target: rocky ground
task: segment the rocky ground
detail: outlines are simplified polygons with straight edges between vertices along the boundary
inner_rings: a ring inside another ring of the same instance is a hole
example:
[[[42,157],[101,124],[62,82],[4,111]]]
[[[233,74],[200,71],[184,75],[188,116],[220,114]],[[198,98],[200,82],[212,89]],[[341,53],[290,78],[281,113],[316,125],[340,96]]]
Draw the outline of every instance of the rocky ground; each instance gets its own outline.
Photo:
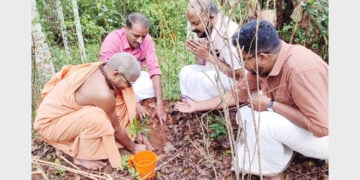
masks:
[[[221,112],[211,112],[204,116],[203,113],[186,114],[172,111],[174,102],[165,101],[168,114],[168,121],[162,127],[156,118],[147,120],[147,125],[150,130],[148,135],[150,142],[155,149],[155,152],[159,158],[157,165],[157,174],[154,179],[164,180],[171,179],[236,179],[234,172],[231,171],[231,155],[230,144],[222,128],[218,126],[211,125],[220,121],[216,118],[221,117]],[[32,142],[32,158],[33,160],[32,179],[132,179],[136,179],[133,169],[114,169],[109,165],[99,171],[90,171],[83,168],[73,165],[72,160],[69,156],[55,150],[39,138],[33,137]],[[284,173],[286,179],[303,180],[317,180],[328,179],[328,164],[327,162],[305,157],[296,153],[291,163]],[[143,104],[149,112],[153,112],[155,105],[154,99],[148,99]],[[257,176],[240,176],[240,179],[261,179]],[[132,155],[125,150],[121,150],[121,155]]]

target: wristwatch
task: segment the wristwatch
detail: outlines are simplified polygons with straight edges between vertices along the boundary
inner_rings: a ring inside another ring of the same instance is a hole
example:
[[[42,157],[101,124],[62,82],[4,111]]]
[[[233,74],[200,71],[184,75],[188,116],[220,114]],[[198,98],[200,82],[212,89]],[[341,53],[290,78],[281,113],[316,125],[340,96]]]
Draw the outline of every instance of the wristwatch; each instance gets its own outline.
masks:
[[[268,111],[273,112],[273,107],[274,101],[272,98],[268,105],[267,110]]]

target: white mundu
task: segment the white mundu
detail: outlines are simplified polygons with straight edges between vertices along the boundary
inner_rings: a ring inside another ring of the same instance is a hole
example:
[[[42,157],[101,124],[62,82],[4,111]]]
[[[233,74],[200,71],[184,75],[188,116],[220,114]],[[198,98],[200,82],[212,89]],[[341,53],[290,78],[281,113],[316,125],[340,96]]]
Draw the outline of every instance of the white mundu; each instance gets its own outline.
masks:
[[[296,125],[283,116],[275,112],[264,111],[260,112],[254,111],[254,119],[250,108],[245,106],[240,109],[241,120],[244,134],[241,136],[241,140],[236,149],[240,169],[247,173],[256,174],[260,174],[260,166],[262,175],[274,175],[284,171],[288,166],[293,155],[293,150],[305,156],[324,160],[328,158],[328,154],[329,136],[320,137],[315,137],[312,133]],[[254,124],[258,127],[258,137],[259,143],[256,143],[256,136]],[[260,165],[259,162],[258,154],[260,154]]]
[[[235,85],[235,80],[227,76],[220,71],[217,72],[214,65],[206,61],[205,65],[195,64],[197,65],[188,65],[183,67],[180,71],[179,75],[180,83],[180,87],[181,93],[183,97],[201,101],[206,100],[219,95],[219,90],[224,91],[229,90],[232,85]],[[232,69],[236,70],[241,68],[240,61],[238,60],[235,46],[232,45],[231,40],[232,35],[237,31],[238,25],[227,17],[218,12],[216,21],[214,26],[211,32],[209,45],[215,50],[219,52],[221,57],[232,67]],[[224,37],[227,37],[227,40],[224,40]],[[195,33],[195,39],[200,39],[197,38]]]
[[[137,102],[141,101],[141,100],[153,97],[155,97],[154,89],[153,86],[152,81],[148,72],[144,71],[141,71],[141,73],[137,80],[134,82],[133,87],[136,97]]]

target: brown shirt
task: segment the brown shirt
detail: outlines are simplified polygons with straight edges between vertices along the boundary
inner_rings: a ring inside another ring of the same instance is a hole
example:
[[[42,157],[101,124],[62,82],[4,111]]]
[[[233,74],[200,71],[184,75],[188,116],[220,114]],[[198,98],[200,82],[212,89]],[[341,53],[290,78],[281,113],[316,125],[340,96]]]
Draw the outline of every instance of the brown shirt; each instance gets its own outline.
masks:
[[[328,134],[328,65],[318,55],[302,46],[288,44],[283,41],[278,57],[270,74],[266,77],[259,77],[260,88],[264,94],[278,102],[291,106],[297,109],[307,118],[302,119],[306,125],[306,129],[312,132],[316,136],[323,136]],[[240,101],[243,102],[248,99],[247,91],[244,87],[245,79],[242,79],[238,84]],[[256,76],[249,73],[247,73],[247,78],[249,82],[250,91],[256,91]]]

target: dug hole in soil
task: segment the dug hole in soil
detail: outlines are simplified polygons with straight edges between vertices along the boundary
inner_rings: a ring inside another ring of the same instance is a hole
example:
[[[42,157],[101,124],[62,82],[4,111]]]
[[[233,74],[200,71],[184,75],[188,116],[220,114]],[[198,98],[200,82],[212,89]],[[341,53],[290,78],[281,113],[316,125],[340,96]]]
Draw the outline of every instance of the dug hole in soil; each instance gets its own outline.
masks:
[[[157,163],[157,175],[154,179],[164,180],[183,179],[236,179],[234,172],[230,171],[232,162],[231,155],[230,144],[226,135],[216,139],[209,136],[215,131],[209,127],[202,113],[195,113],[187,114],[173,111],[174,102],[164,100],[165,111],[168,113],[168,121],[161,126],[157,118],[149,118],[146,122],[149,129],[148,137],[151,144],[155,149],[154,151],[157,155],[159,159]],[[102,169],[96,172],[85,169],[81,167],[74,167],[72,163],[72,158],[63,153],[57,151],[39,138],[32,138],[32,179],[72,179],[135,179],[128,170],[119,171],[108,165]],[[295,152],[293,159],[288,168],[284,171],[285,179],[292,180],[319,180],[328,179],[328,163],[321,160],[305,157]],[[150,98],[141,103],[149,113],[153,114],[156,103],[155,98]],[[261,179],[257,176],[240,176],[240,179]],[[121,155],[132,155],[131,153],[121,148],[120,151]],[[222,116],[220,111],[209,112],[209,115],[215,115]],[[60,168],[53,165],[47,165],[46,162],[60,165]],[[233,127],[236,132],[236,127],[234,123]],[[235,112],[229,114],[235,116]],[[73,169],[68,171],[66,168]],[[97,174],[97,176],[88,174]]]

